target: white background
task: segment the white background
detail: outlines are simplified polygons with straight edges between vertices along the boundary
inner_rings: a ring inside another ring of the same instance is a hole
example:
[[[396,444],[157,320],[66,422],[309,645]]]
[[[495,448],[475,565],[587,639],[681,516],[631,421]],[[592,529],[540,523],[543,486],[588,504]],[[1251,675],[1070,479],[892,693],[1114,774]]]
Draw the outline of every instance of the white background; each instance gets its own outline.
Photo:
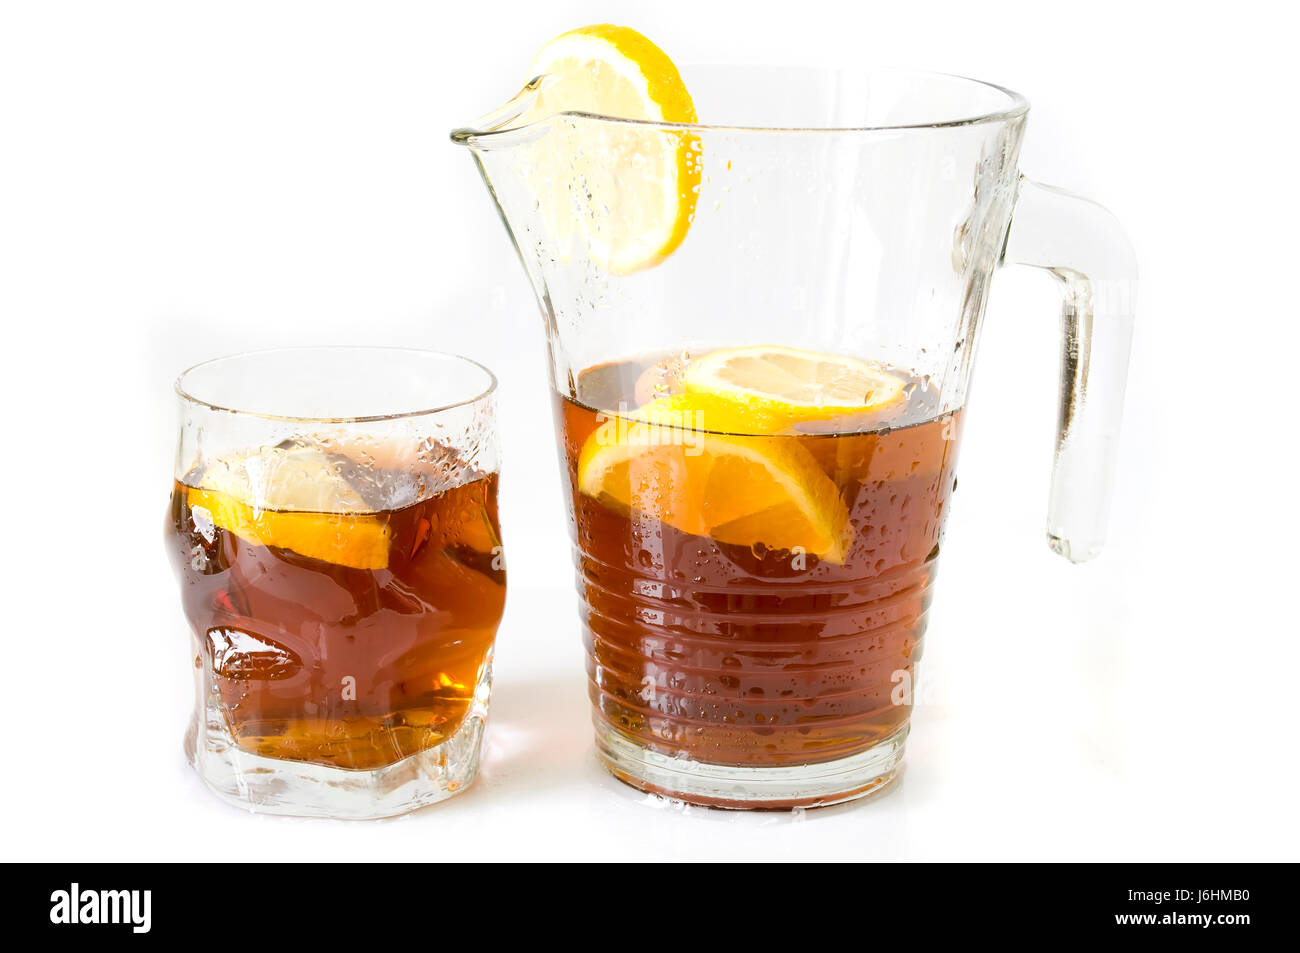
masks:
[[[5,859],[326,859],[605,858],[629,860],[1003,858],[1300,859],[1295,807],[1297,782],[1296,453],[1289,417],[1297,344],[1296,22],[1283,4],[998,3],[496,3],[6,3],[0,13],[0,324],[3,328],[2,713],[0,848]],[[1021,166],[1031,175],[1102,200],[1129,227],[1142,267],[1139,320],[1111,542],[1101,560],[1078,568],[1048,553],[1042,531],[1055,411],[1058,291],[1045,275],[1020,268],[1000,272],[992,295],[925,661],[934,692],[917,709],[904,777],[884,796],[810,813],[743,815],[673,807],[608,780],[593,761],[573,589],[536,306],[468,155],[448,143],[447,132],[512,94],[539,44],[564,29],[603,20],[639,27],[680,61],[877,64],[975,75],[1025,92],[1034,104]],[[369,824],[249,816],[208,796],[182,760],[180,740],[191,704],[188,641],[161,539],[176,421],[170,382],[181,368],[212,355],[287,343],[387,343],[438,347],[471,355],[498,371],[506,458],[502,508],[511,586],[483,776],[465,795],[404,819]]]

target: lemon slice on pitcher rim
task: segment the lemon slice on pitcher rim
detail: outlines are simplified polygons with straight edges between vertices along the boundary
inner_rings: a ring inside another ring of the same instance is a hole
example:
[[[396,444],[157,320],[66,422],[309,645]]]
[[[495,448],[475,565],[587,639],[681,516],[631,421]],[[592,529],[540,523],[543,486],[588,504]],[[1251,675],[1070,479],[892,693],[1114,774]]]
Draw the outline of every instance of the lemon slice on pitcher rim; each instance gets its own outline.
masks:
[[[630,28],[604,24],[580,28],[560,35],[545,45],[532,63],[530,77],[541,77],[530,113],[534,118],[568,114],[562,125],[536,144],[530,180],[561,257],[567,259],[576,229],[581,231],[585,250],[595,264],[619,275],[659,264],[683,242],[694,214],[701,175],[699,138],[684,130],[660,129],[642,123],[695,123],[695,106],[673,61],[647,38]],[[573,114],[636,120],[640,123],[610,123]]]
[[[680,385],[702,407],[714,406],[721,417],[746,420],[759,432],[772,433],[799,422],[828,420],[835,417],[876,412],[896,405],[905,399],[906,378],[875,362],[843,355],[816,352],[774,345],[717,349],[692,360],[683,373]]]
[[[697,430],[695,422],[701,411],[688,395],[659,398],[625,416],[608,416],[581,449],[578,466],[579,491],[604,503],[654,517],[681,531],[725,543],[752,546],[761,544],[772,550],[801,550],[837,564],[843,562],[851,534],[848,511],[835,485],[808,450],[790,438],[721,435]]]

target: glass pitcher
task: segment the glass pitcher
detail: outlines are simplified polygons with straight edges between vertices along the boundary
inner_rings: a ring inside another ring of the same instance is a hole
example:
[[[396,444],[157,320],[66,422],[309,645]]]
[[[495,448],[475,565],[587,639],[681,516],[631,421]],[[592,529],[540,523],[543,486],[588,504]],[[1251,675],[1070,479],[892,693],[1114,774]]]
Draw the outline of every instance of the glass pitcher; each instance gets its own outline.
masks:
[[[568,477],[582,622],[599,757],[615,776],[641,789],[719,807],[794,807],[836,803],[876,791],[896,774],[908,728],[911,677],[919,659],[969,383],[991,277],[1003,263],[1031,264],[1056,274],[1063,286],[1060,418],[1047,521],[1050,548],[1076,563],[1096,556],[1104,540],[1130,343],[1136,261],[1111,214],[1089,201],[1021,177],[1016,166],[1029,104],[1014,92],[980,81],[927,73],[708,68],[682,72],[704,124],[651,123],[542,108],[548,77],[536,77],[507,105],[451,137],[471,149],[532,284],[544,319],[560,442]],[[810,369],[833,378],[855,368],[873,381],[862,410],[791,420],[737,416],[717,401],[691,404],[692,379],[759,372],[787,382]]]

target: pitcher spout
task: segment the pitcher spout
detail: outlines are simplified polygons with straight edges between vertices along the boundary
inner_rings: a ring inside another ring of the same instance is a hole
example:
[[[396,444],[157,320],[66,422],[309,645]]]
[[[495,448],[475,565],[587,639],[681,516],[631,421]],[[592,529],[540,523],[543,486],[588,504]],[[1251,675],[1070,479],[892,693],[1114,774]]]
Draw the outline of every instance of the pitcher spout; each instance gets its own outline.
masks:
[[[513,136],[503,137],[503,133],[521,130],[538,121],[537,102],[539,93],[548,78],[544,76],[538,76],[529,81],[518,93],[505,103],[465,126],[453,129],[450,134],[452,142],[475,149],[484,149],[517,144],[522,140]]]

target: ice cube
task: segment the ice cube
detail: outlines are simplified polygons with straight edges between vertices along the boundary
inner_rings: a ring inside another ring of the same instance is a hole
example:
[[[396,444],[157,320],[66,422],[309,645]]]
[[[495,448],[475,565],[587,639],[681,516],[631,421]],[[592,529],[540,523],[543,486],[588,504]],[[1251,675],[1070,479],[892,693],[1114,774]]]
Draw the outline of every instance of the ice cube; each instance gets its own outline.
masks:
[[[298,441],[285,441],[276,446],[260,448],[252,453],[215,461],[206,466],[199,481],[199,488],[219,492],[260,509],[329,513],[359,513],[373,511],[364,497],[343,473],[336,460],[316,446]]]
[[[207,634],[214,672],[220,677],[238,680],[278,680],[291,677],[302,668],[301,660],[293,651],[265,637],[234,627],[217,627],[208,630]]]

